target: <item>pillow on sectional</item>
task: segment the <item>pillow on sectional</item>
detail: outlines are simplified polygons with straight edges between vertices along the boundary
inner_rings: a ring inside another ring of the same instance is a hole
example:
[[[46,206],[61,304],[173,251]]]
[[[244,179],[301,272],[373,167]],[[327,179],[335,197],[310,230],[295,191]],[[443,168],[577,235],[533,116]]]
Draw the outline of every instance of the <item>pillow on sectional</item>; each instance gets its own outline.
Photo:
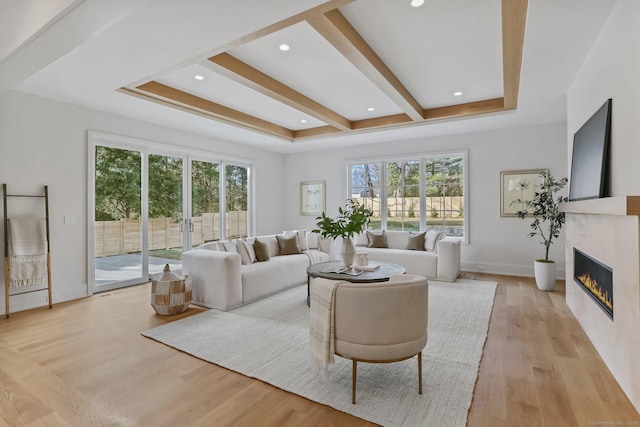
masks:
[[[295,234],[288,237],[283,236],[279,235],[276,236],[279,246],[280,251],[280,255],[285,255],[300,254],[302,253],[299,246],[298,241],[298,236],[299,235]]]
[[[244,242],[239,239],[235,241],[236,245],[237,252],[240,254],[241,258],[241,264],[244,265],[252,264],[253,262],[247,250],[244,245]]]
[[[309,246],[307,240],[307,231],[306,229],[304,230],[283,231],[283,233],[285,237],[289,237],[293,235],[297,235],[298,245],[301,251],[309,250]]]
[[[237,247],[235,241],[223,241],[221,242],[226,252],[234,253],[238,253]]]
[[[425,249],[428,251],[435,252],[438,241],[445,237],[444,231],[437,231],[432,229],[426,233],[425,244]]]
[[[410,233],[406,249],[409,250],[425,251],[425,232],[417,234]]]
[[[366,235],[367,235],[368,243],[367,247],[372,248],[388,248],[387,244],[385,231],[383,230],[378,233],[375,233],[367,230]]]
[[[242,241],[242,245],[243,245],[247,253],[248,257],[250,261],[249,264],[255,263],[256,259],[256,255],[254,247],[254,239],[250,239],[252,240],[246,240]]]
[[[256,261],[259,262],[269,261],[270,257],[269,254],[269,250],[268,246],[265,242],[261,242],[260,240],[256,238],[253,245],[256,257]]]

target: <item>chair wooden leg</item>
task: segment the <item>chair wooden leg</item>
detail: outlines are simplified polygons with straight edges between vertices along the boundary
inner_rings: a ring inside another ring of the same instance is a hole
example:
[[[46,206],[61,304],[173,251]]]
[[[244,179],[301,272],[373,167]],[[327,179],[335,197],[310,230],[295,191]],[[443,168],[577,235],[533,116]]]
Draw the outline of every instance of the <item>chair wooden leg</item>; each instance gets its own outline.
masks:
[[[352,404],[356,404],[356,392],[357,372],[357,361],[353,359],[352,364]]]
[[[418,371],[419,389],[419,394],[422,394],[422,352],[421,352],[419,353],[418,354]]]

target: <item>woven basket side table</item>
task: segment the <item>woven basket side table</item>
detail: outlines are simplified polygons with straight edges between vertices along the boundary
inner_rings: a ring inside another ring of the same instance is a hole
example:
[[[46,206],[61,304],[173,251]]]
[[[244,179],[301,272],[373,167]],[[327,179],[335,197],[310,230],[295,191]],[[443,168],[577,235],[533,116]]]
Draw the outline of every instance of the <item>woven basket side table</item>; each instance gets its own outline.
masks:
[[[152,280],[151,293],[151,305],[158,315],[170,315],[182,313],[187,310],[192,299],[192,290],[191,277],[185,275],[184,279],[167,281],[156,280]]]

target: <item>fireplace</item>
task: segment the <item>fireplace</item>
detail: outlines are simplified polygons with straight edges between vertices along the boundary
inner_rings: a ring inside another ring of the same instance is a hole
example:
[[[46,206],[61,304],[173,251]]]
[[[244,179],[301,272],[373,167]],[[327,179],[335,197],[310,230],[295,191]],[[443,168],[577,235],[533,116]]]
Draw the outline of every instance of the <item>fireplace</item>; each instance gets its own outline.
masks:
[[[574,249],[574,280],[598,305],[612,320],[613,318],[613,278],[612,269],[604,264],[575,248]]]

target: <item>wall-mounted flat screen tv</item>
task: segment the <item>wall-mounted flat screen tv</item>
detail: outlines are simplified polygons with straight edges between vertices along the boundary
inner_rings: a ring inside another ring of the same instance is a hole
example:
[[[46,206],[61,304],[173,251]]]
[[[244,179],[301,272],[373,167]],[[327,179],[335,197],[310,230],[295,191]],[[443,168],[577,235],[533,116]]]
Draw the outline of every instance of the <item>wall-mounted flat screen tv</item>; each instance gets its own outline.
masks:
[[[612,99],[608,99],[583,125],[574,135],[573,150],[571,168],[569,197],[570,201],[598,198],[604,197],[605,185],[608,176],[607,167],[607,160],[610,142],[611,126],[611,117]]]

